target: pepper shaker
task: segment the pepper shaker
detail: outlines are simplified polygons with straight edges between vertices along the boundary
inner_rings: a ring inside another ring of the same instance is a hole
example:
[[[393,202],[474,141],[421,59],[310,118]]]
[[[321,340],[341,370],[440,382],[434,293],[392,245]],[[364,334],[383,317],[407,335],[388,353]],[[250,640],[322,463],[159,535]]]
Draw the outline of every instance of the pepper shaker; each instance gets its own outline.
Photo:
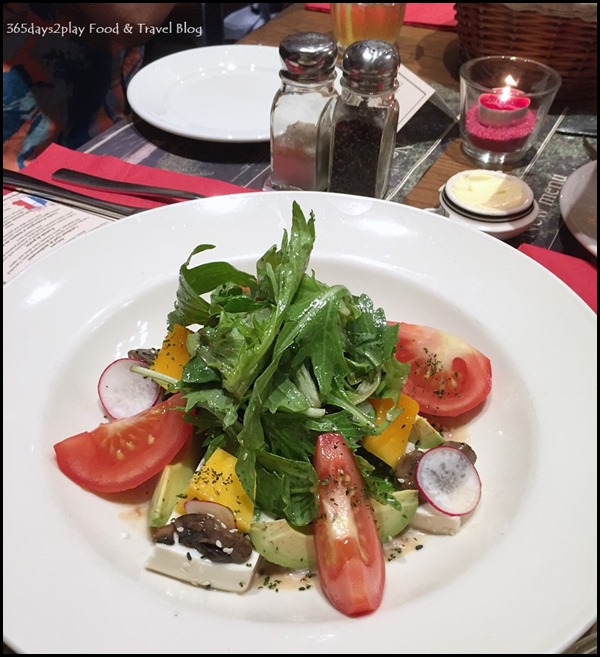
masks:
[[[399,65],[399,59],[396,49],[386,42],[378,40],[363,40],[351,44],[345,51],[342,64],[343,72],[341,82],[342,92],[335,104],[331,137],[330,168],[330,180],[329,191],[382,198],[388,186],[399,116],[399,106],[395,94],[398,84],[397,76]]]
[[[281,41],[279,52],[283,66],[280,72],[281,86],[273,99],[270,120],[271,160],[271,175],[267,187],[278,190],[302,190],[321,191],[327,189],[328,181],[330,137],[333,100],[338,96],[334,86],[337,45],[331,36],[315,32],[298,32],[287,36]]]

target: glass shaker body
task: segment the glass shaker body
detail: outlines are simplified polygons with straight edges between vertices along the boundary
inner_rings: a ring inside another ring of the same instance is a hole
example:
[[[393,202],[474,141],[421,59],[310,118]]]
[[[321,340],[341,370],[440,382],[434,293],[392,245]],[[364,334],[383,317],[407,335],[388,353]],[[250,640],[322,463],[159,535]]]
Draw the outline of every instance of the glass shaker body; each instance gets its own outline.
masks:
[[[332,122],[329,191],[382,198],[388,188],[399,115],[399,106],[396,97],[398,59],[394,48],[384,43],[383,54],[391,59],[375,69],[369,69],[369,65],[376,61],[383,42],[375,41],[365,41],[352,44],[344,54],[344,75],[341,81],[342,92],[335,104]],[[369,59],[364,72],[358,65],[351,69],[346,57],[356,55],[356,48],[361,56],[366,52],[376,51],[376,55]]]
[[[282,77],[282,86],[275,96],[272,107],[270,128],[271,132],[271,186],[275,189],[326,190],[328,183],[329,151],[333,101],[336,95],[333,78],[319,84],[293,81]]]
[[[272,189],[322,191],[327,189],[328,183],[330,137],[333,102],[337,96],[335,88],[335,63],[337,52],[336,44],[329,35],[308,32],[289,35],[281,43],[279,52],[284,66],[280,72],[281,86],[273,99],[270,121],[271,155],[271,175],[269,184]]]

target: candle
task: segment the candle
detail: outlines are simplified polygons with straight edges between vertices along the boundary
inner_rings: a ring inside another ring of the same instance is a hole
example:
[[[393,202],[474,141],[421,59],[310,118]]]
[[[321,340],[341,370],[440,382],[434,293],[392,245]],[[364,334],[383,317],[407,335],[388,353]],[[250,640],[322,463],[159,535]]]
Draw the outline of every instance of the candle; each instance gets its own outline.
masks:
[[[468,110],[465,119],[465,128],[471,142],[475,147],[494,152],[510,152],[522,148],[535,128],[535,113],[530,110],[530,100],[524,92],[516,88],[516,82],[509,74],[505,79],[505,86],[493,89],[479,95],[478,102]]]
[[[506,87],[492,89],[490,92],[481,94],[479,98],[478,108],[479,120],[482,124],[490,127],[509,126],[519,123],[524,120],[527,114],[530,102],[523,92],[507,85]]]

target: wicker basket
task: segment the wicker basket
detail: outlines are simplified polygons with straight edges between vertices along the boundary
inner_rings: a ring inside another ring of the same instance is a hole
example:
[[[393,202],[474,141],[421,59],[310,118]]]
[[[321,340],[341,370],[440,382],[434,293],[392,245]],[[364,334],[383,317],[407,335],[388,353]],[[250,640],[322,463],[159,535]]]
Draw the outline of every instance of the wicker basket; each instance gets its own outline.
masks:
[[[455,3],[458,35],[463,59],[492,55],[505,55],[525,57],[536,60],[552,67],[561,75],[563,81],[556,98],[565,101],[597,98],[597,24],[595,20],[585,20],[573,16],[573,11],[567,16],[547,15],[536,10],[517,11],[502,3]],[[551,5],[537,4],[541,8]],[[571,4],[571,11],[578,5]]]

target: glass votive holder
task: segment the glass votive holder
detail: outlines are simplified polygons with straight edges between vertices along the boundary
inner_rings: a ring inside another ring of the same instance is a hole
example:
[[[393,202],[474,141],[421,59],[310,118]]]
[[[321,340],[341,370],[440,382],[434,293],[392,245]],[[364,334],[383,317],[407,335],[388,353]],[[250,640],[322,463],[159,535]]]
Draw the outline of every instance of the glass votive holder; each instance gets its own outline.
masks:
[[[534,143],[562,81],[560,75],[551,67],[530,59],[506,56],[486,56],[467,61],[460,67],[460,130],[463,151],[480,166],[494,167],[513,164],[521,160]]]

